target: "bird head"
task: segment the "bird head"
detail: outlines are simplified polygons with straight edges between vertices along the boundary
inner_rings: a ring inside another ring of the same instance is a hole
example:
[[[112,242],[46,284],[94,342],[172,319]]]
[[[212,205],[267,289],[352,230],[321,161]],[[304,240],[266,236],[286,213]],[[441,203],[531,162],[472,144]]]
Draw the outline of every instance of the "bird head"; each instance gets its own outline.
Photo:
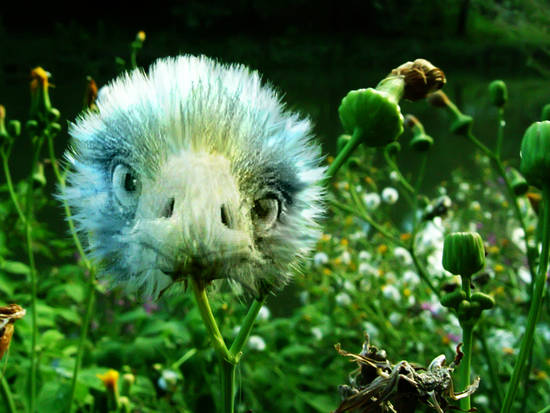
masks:
[[[313,140],[309,120],[285,109],[274,89],[262,83],[259,74],[239,65],[224,65],[204,57],[182,56],[158,60],[147,73],[136,69],[114,80],[99,92],[97,110],[84,113],[69,128],[74,141],[66,156],[71,166],[66,187],[61,194],[75,212],[74,218],[87,243],[89,252],[101,263],[102,273],[116,281],[154,296],[175,282],[191,277],[207,283],[224,278],[242,286],[256,296],[278,290],[287,283],[301,260],[313,246],[319,234],[318,220],[323,211],[323,190],[321,185],[325,169],[319,165],[321,158],[320,145]]]

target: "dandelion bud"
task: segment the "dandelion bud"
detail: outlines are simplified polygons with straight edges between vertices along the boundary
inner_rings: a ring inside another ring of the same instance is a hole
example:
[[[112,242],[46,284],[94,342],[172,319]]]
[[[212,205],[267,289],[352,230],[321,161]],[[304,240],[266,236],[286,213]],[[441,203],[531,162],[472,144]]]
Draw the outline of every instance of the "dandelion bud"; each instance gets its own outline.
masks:
[[[413,115],[407,115],[405,119],[405,125],[411,129],[413,133],[413,139],[409,142],[409,146],[413,149],[419,152],[423,152],[428,150],[433,144],[433,138],[425,134],[424,128],[420,121]]]
[[[441,297],[441,303],[444,307],[453,308],[457,308],[462,301],[466,299],[466,293],[461,289],[456,289],[456,290],[450,293],[446,294]]]
[[[403,81],[398,79],[394,84],[394,94],[388,91],[369,88],[351,91],[344,98],[339,108],[339,117],[346,133],[351,134],[357,130],[361,135],[361,140],[365,145],[375,147],[384,146],[393,141],[403,133],[403,120],[398,103],[403,91]]]
[[[461,113],[455,113],[455,119],[450,127],[451,132],[458,135],[468,135],[471,131],[473,120],[472,116],[465,115]]]
[[[485,251],[482,238],[477,232],[458,232],[449,234],[445,237],[442,262],[445,269],[453,274],[468,277],[480,270],[485,266]]]
[[[526,193],[528,189],[528,185],[524,177],[514,168],[510,168],[507,172],[507,175],[510,182],[512,188],[516,196],[521,196]]]
[[[490,296],[486,294],[480,292],[476,292],[471,295],[471,302],[473,303],[475,302],[479,304],[482,310],[489,309],[493,308],[495,304],[495,299]]]
[[[143,43],[145,41],[146,37],[146,36],[145,32],[141,30],[136,35],[136,40],[137,40]]]
[[[427,99],[428,103],[435,107],[441,108],[445,108],[448,107],[451,102],[449,98],[447,96],[443,91],[440,90],[428,95]]]
[[[122,385],[121,394],[128,396],[130,392],[132,386],[135,382],[135,376],[131,373],[125,373],[122,378]]]
[[[431,93],[440,89],[446,83],[446,79],[442,70],[436,67],[428,61],[424,59],[417,59],[413,62],[408,62],[391,71],[391,75],[403,76],[405,80],[404,98],[410,100],[414,101],[422,99]]]
[[[46,179],[44,171],[44,165],[41,161],[37,165],[37,167],[32,176],[32,179],[40,184],[40,185],[45,186],[46,184]]]
[[[521,150],[521,164],[520,169],[529,184],[541,188],[550,183],[550,121],[545,121],[532,124],[525,133],[522,141]]]
[[[550,104],[545,104],[547,105],[543,106],[541,113],[541,121],[545,121],[549,120],[550,122]]]
[[[506,85],[504,81],[500,80],[496,80],[491,82],[489,86],[490,99],[492,104],[498,108],[502,108],[506,103],[508,99],[508,94]]]
[[[0,139],[8,139],[9,136],[5,126],[6,113],[4,105],[0,105]]]
[[[21,123],[17,120],[11,120],[8,124],[8,132],[12,137],[16,137],[20,135],[21,133]]]

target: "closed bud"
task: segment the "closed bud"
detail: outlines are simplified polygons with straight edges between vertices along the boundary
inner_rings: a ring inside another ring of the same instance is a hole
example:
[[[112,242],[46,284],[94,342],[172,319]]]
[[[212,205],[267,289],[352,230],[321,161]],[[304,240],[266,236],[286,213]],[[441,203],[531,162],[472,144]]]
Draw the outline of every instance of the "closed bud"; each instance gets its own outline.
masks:
[[[458,135],[467,136],[471,131],[473,120],[471,116],[465,115],[461,113],[458,113],[450,127],[451,132]]]
[[[474,302],[479,304],[479,305],[482,310],[489,309],[493,308],[495,304],[495,300],[490,296],[486,294],[480,292],[476,292],[471,295],[471,302],[474,303]]]
[[[478,233],[472,232],[459,232],[450,234],[445,237],[442,262],[445,269],[453,274],[468,277],[482,269],[485,264],[485,251],[482,239]]]
[[[513,190],[516,196],[521,196],[527,193],[528,187],[527,181],[525,179],[515,168],[511,168],[507,171],[507,175]]]
[[[549,120],[550,122],[550,104],[547,104],[543,106],[541,113],[541,121],[545,121]]]
[[[455,291],[446,294],[441,297],[441,304],[445,307],[454,308],[456,309],[462,301],[466,299],[466,293],[461,289],[456,289]]]
[[[131,373],[124,373],[122,379],[122,385],[121,394],[127,396],[131,393],[130,392],[132,386],[135,382],[135,376]]]
[[[525,133],[522,141],[521,150],[521,161],[520,170],[529,184],[542,188],[550,183],[550,121],[545,121],[532,124]]]
[[[419,133],[413,137],[409,143],[409,146],[416,151],[420,152],[424,152],[430,149],[434,142],[433,138],[428,135],[424,133]]]
[[[413,62],[408,62],[391,71],[392,75],[404,76],[405,84],[404,94],[403,98],[414,101],[422,99],[431,93],[440,89],[446,83],[446,79],[442,70],[436,67],[428,61],[424,59],[417,59]]]
[[[16,137],[20,135],[21,133],[21,123],[17,120],[11,120],[8,124],[8,132],[12,137]]]
[[[502,108],[506,103],[508,99],[508,93],[506,85],[504,81],[500,80],[496,80],[491,82],[489,86],[489,91],[491,103],[498,108]]]
[[[42,162],[39,162],[32,176],[33,180],[40,184],[40,185],[45,186],[46,184],[46,179],[44,171],[44,166]]]
[[[339,117],[346,133],[352,134],[356,131],[360,133],[362,142],[367,146],[375,147],[384,146],[393,141],[403,133],[403,118],[398,103],[401,96],[399,96],[399,85],[395,84],[397,92],[393,94],[385,90],[379,90],[370,88],[351,91],[344,98],[339,108]],[[401,80],[401,94],[403,89],[403,83]]]

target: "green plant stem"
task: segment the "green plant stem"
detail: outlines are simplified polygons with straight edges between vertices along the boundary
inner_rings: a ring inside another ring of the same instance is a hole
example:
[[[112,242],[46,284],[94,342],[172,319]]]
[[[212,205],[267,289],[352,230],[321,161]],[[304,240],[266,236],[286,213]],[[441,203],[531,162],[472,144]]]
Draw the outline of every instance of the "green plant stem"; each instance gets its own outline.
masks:
[[[401,184],[406,190],[412,194],[416,193],[412,185],[405,179],[400,170],[395,162],[391,157],[387,150],[384,150],[384,158],[386,162],[391,169],[397,173],[398,179]]]
[[[500,156],[493,152],[482,143],[470,132],[467,136],[468,139],[492,161],[501,177],[504,181],[507,189],[509,199],[511,202],[516,218],[525,234],[524,239],[526,250],[529,249],[527,237],[527,227],[519,206],[517,197],[515,194],[510,181],[506,173],[503,165],[500,159]],[[535,268],[531,258],[528,253],[527,257],[529,269],[533,280],[535,279]]]
[[[463,340],[464,344],[463,349],[464,356],[461,362],[460,370],[458,375],[461,388],[461,391],[466,389],[470,384],[471,364],[473,333],[474,324],[469,323],[463,324],[461,323],[463,335]],[[460,400],[460,408],[465,411],[469,411],[471,407],[470,395]]]
[[[221,379],[222,384],[223,404],[224,413],[234,413],[235,388],[235,372],[237,364],[234,363],[226,359],[220,357]]]
[[[515,363],[514,368],[507,390],[502,408],[500,413],[510,413],[518,388],[520,378],[528,355],[532,347],[535,328],[540,312],[542,305],[549,256],[550,242],[550,186],[546,185],[543,189],[543,209],[542,220],[538,222],[542,227],[542,246],[534,289],[529,310],[527,325],[521,341],[520,351]]]
[[[504,117],[504,110],[501,106],[498,110],[498,123],[497,138],[497,142],[495,152],[496,157],[500,160],[501,158],[501,152],[503,137],[504,128],[505,124]]]
[[[338,171],[344,164],[361,142],[361,132],[360,128],[356,128],[353,133],[351,138],[338,154],[330,165],[326,173],[326,182],[331,181],[335,176]]]
[[[31,309],[32,313],[31,322],[32,326],[31,347],[31,358],[30,363],[31,367],[30,376],[30,412],[35,413],[36,409],[37,371],[37,341],[38,335],[37,298],[37,279],[34,255],[32,244],[33,243],[31,222],[33,210],[33,176],[40,154],[44,138],[42,136],[33,138],[35,147],[30,172],[27,183],[26,212],[25,231],[28,257],[30,270],[31,286]]]
[[[7,381],[3,375],[2,376],[0,381],[1,386],[0,386],[3,397],[5,402],[4,404],[7,408],[8,413],[16,413],[15,405],[13,399],[11,391],[7,382]]]
[[[479,339],[482,347],[483,352],[487,361],[489,372],[489,374],[492,386],[492,391],[496,396],[497,405],[501,407],[503,398],[502,389],[499,382],[498,376],[497,369],[493,356],[493,352],[489,349],[486,338],[486,330],[484,325],[480,325],[481,331],[477,338]]]
[[[550,412],[550,405],[548,406],[547,406],[539,411],[537,412],[540,413],[546,413]]]
[[[9,193],[20,220],[24,223],[26,222],[26,218],[22,210],[16,193],[14,189],[8,162],[10,150],[6,151],[2,148],[1,154],[4,172]]]
[[[247,341],[250,334],[255,321],[260,310],[264,303],[266,298],[258,300],[254,300],[249,309],[247,314],[244,319],[240,329],[237,335],[229,350],[232,359],[237,363],[239,362],[242,355],[242,350]]]

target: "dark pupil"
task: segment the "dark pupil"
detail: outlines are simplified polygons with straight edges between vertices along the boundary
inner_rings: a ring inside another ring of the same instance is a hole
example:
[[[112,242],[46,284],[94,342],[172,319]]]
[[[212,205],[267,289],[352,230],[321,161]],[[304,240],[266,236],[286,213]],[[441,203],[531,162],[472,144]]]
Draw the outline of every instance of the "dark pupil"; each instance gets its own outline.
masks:
[[[131,173],[127,173],[125,176],[124,183],[124,189],[128,192],[133,192],[136,190],[136,186],[137,182],[135,178]]]
[[[273,206],[273,200],[271,199],[263,199],[255,201],[254,206],[253,208],[254,212],[258,218],[262,219],[266,218],[269,214],[270,210]]]

